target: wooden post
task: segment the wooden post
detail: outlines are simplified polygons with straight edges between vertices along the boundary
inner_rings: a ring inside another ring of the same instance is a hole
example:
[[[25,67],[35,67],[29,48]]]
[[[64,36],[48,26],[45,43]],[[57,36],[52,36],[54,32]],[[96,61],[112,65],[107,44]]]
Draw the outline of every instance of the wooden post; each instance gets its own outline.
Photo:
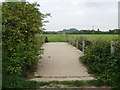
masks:
[[[82,51],[84,54],[85,46],[85,41],[83,39],[82,46]]]
[[[67,36],[67,41],[69,44],[69,36]]]
[[[111,53],[112,55],[115,51],[115,46],[114,48],[115,42],[113,41],[111,41]]]
[[[78,37],[76,37],[76,47],[78,50]]]
[[[74,36],[72,36],[72,44],[74,47]]]
[[[72,46],[72,37],[71,35],[70,43]]]
[[[68,36],[66,34],[66,42],[68,42]]]
[[[70,43],[70,35],[68,38],[68,43]]]

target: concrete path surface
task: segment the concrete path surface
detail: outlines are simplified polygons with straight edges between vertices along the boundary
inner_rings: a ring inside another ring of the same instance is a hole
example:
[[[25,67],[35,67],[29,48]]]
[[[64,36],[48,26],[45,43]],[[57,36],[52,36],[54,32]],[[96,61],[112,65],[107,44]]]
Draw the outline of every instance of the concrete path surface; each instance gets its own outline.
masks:
[[[52,42],[54,43],[46,43],[43,45],[44,51],[43,58],[40,60],[39,61],[37,71],[35,76],[36,77],[30,80],[43,81],[53,81],[58,80],[56,81],[75,80],[88,80],[95,79],[89,74],[88,74],[86,69],[81,62],[80,63],[79,57],[82,56],[82,52],[77,49],[71,45],[67,43],[63,42],[54,42],[56,43]]]

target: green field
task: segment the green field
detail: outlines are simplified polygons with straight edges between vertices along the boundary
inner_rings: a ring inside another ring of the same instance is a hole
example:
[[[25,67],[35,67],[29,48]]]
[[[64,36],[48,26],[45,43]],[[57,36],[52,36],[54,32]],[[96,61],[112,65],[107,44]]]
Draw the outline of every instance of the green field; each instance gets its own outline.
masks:
[[[80,36],[85,37],[89,40],[96,40],[100,39],[109,41],[118,39],[118,35],[116,34],[117,35],[107,34],[93,34],[95,35],[91,34],[45,34],[43,35],[47,36],[49,42],[65,42],[66,38],[66,36],[74,36],[74,38],[78,36],[78,37],[82,37]],[[39,36],[41,35],[36,35]]]

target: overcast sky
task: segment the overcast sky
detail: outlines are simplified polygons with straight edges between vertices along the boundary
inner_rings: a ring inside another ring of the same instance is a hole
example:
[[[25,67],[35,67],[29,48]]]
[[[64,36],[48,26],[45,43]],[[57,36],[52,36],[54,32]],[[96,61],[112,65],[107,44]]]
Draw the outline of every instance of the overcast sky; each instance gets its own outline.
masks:
[[[103,30],[108,30],[118,28],[118,1],[120,0],[28,0],[26,1],[32,2],[36,2],[40,4],[40,11],[43,13],[51,13],[52,18],[51,18],[46,19],[49,20],[49,24],[48,22],[45,27],[47,30],[48,31],[58,31],[64,29],[73,28],[77,28],[78,30],[85,29],[92,29],[92,27],[93,25],[96,30],[99,28],[99,29],[105,31]]]

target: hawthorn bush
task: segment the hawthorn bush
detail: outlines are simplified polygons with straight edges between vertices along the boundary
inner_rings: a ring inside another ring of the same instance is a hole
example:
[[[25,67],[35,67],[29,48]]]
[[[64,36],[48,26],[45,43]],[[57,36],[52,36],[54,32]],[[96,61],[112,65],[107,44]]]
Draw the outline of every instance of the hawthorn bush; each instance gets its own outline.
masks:
[[[38,7],[39,5],[35,3],[21,2],[4,2],[2,5],[2,45],[3,51],[2,49],[3,59],[3,65],[2,63],[3,69],[3,75],[9,75],[16,74],[14,75],[24,76],[28,73],[32,71],[33,71],[33,67],[34,65],[37,61],[37,57],[40,53],[40,40],[34,36],[38,33],[41,32],[42,25],[43,25],[42,21],[44,16],[39,10]]]
[[[88,46],[83,57],[81,57],[82,61],[86,66],[88,69],[89,73],[92,73],[97,79],[97,80],[101,82],[102,83],[101,87],[103,85],[114,86],[112,87],[119,86],[118,83],[120,78],[119,65],[120,61],[118,57],[118,53],[119,54],[117,50],[115,50],[116,52],[112,54],[110,52],[110,42],[102,41],[97,41],[92,45]]]

